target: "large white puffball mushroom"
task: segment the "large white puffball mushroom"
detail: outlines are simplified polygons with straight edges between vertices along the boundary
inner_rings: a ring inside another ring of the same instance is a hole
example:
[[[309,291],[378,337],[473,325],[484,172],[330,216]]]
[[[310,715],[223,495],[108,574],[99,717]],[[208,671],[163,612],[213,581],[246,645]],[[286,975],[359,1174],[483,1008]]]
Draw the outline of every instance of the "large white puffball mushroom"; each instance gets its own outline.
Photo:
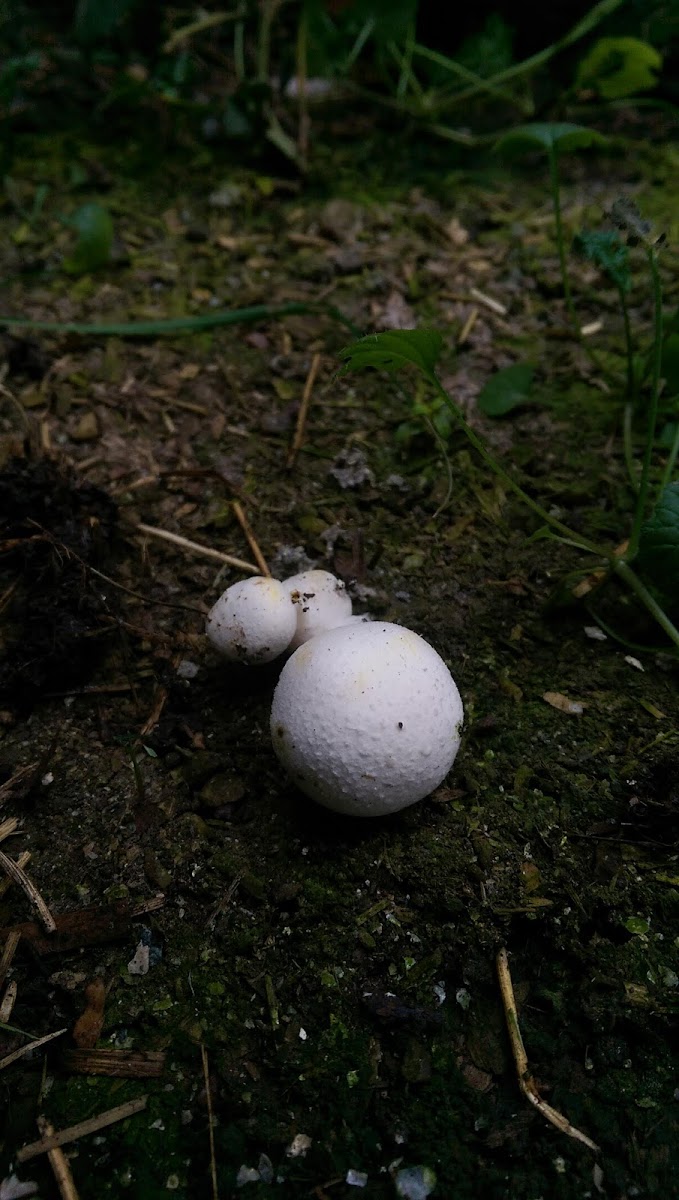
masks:
[[[345,584],[328,571],[317,569],[312,569],[291,577],[283,583],[295,607],[297,628],[289,648],[294,650],[316,635],[338,627],[352,614],[352,602],[347,592]]]
[[[295,607],[291,604],[289,593],[278,580],[262,577],[253,577],[231,585],[219,598],[208,614],[206,621],[206,636],[215,647],[227,660],[251,664],[263,664],[273,660],[286,650],[296,632],[297,620]]]
[[[354,816],[373,817],[395,812],[425,797],[442,782],[454,761],[459,745],[464,708],[456,685],[442,658],[423,638],[406,628],[386,622],[351,623],[314,637],[296,650],[284,667],[274,693],[271,716],[271,735],[276,756],[302,791],[325,807]]]

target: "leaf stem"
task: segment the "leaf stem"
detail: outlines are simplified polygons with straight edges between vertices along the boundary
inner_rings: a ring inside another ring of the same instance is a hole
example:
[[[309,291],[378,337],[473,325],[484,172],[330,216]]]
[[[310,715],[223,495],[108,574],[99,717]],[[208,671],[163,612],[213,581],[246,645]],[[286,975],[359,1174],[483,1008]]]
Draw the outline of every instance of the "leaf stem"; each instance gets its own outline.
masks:
[[[679,453],[679,422],[677,422],[674,436],[667,462],[664,469],[660,487],[661,493],[672,482],[672,478]]]
[[[648,246],[646,252],[653,285],[654,311],[654,333],[652,351],[652,374],[645,447],[636,506],[627,559],[632,560],[637,553],[642,524],[645,516],[648,497],[651,465],[658,410],[658,401],[661,370],[663,329],[662,290],[656,250],[653,246]]]
[[[614,571],[627,585],[644,605],[648,611],[654,618],[677,648],[679,648],[679,631],[655,599],[642,581],[631,568],[628,562],[621,558],[613,558],[612,567]]]
[[[548,153],[550,180],[550,187],[555,220],[557,243],[561,276],[565,302],[570,322],[577,334],[579,334],[579,324],[574,307],[567,268],[560,197],[560,186],[558,166],[558,155],[554,146],[550,145]]]

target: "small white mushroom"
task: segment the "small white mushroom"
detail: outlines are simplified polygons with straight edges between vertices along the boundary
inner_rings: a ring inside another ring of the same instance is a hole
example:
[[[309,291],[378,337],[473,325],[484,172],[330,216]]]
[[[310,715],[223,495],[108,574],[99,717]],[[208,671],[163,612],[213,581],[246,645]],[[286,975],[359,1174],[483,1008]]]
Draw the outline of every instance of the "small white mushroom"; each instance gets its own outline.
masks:
[[[350,623],[312,638],[293,653],[283,669],[274,694],[271,716],[271,733],[275,753],[300,789],[325,807],[354,816],[377,816],[399,810],[425,797],[441,783],[451,767],[459,747],[464,708],[456,685],[442,658],[423,638],[406,628],[386,622]]]
[[[314,569],[297,574],[284,581],[283,585],[295,606],[297,627],[289,649],[294,650],[316,635],[337,627],[352,615],[352,603],[344,583],[325,570]]]
[[[295,634],[297,626],[297,615],[287,590],[278,580],[262,577],[253,577],[229,586],[208,613],[206,621],[206,635],[215,648],[228,660],[251,664],[262,664],[272,661],[286,650]]]

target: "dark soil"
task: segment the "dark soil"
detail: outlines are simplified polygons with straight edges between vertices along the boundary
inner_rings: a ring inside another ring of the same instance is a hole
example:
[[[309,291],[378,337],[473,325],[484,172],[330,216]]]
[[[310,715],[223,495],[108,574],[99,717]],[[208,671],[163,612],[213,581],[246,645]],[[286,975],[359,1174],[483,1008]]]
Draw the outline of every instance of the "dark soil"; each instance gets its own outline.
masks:
[[[23,927],[9,978],[19,986],[9,1025],[36,1038],[66,1027],[66,1034],[1,1071],[4,1174],[44,1113],[59,1130],[144,1094],[147,1110],[66,1147],[80,1197],[210,1197],[210,1111],[220,1197],[392,1197],[397,1169],[421,1164],[435,1170],[441,1200],[674,1196],[679,1169],[676,1043],[679,935],[677,661],[633,600],[612,583],[576,602],[572,586],[592,569],[573,548],[533,539],[538,521],[482,467],[459,432],[449,434],[445,460],[411,395],[376,373],[335,378],[346,329],[320,313],[218,329],[191,337],[129,339],[17,330],[7,342],[0,406],[0,598],[4,613],[1,740],[3,815],[21,821],[4,851],[32,855],[26,870],[54,915],[85,911],[50,942],[16,884],[0,898],[0,925]],[[575,529],[615,547],[628,535],[632,506],[621,449],[622,337],[615,299],[590,264],[573,263],[573,286],[582,322],[602,319],[597,365],[568,332],[543,176],[438,170],[415,186],[396,185],[344,154],[314,187],[234,169],[203,149],[154,173],[131,178],[113,152],[30,140],[12,171],[28,202],[38,183],[51,187],[45,210],[31,225],[7,202],[3,212],[4,311],[44,320],[103,322],[194,315],[260,303],[326,299],[362,330],[435,324],[447,338],[441,376],[477,430],[545,505]],[[242,558],[252,558],[231,504],[239,498],[274,573],[284,577],[311,560],[347,581],[357,609],[411,626],[448,661],[466,704],[464,743],[448,780],[432,797],[389,819],[358,823],[316,808],[283,779],[269,744],[268,710],[280,663],[250,671],[221,664],[204,642],[202,614],[238,572],[137,530],[138,521]],[[668,298],[677,294],[676,151],[623,144],[607,158],[571,164],[563,200],[569,229],[593,224],[619,192],[632,193],[671,236],[663,267]],[[601,1147],[599,1156],[551,1126],[521,1097],[504,1022],[494,958],[507,947],[529,1061],[544,1098]],[[57,218],[89,198],[107,204],[116,224],[117,260],[108,270],[74,279],[60,268],[72,237]],[[534,403],[501,422],[481,418],[474,401],[491,372],[518,359],[536,364]],[[164,1053],[162,1075],[131,1078],[78,1073],[73,1048]],[[295,468],[284,465],[314,353],[323,358]],[[651,308],[641,263],[630,303],[636,332],[646,339]],[[57,1194],[45,1154],[15,1168],[48,1198]],[[644,651],[586,634],[598,617]],[[544,701],[549,692],[581,705],[577,716]],[[7,1028],[0,1057],[26,1043]],[[362,1192],[346,1181],[350,1171],[368,1175]]]

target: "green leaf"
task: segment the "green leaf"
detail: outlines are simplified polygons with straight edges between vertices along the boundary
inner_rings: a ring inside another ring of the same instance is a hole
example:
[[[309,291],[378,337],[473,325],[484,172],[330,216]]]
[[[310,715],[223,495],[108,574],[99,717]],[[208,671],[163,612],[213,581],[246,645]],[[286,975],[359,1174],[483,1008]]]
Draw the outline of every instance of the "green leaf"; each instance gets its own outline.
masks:
[[[596,131],[583,126],[565,122],[532,123],[517,127],[506,134],[495,144],[495,150],[509,157],[517,156],[529,151],[542,150],[549,154],[556,152],[561,153],[605,144],[606,139]]]
[[[649,520],[642,526],[639,544],[638,557],[639,564],[647,578],[667,596],[675,599],[679,594],[679,483],[670,483],[663,491]]]
[[[664,341],[662,351],[661,374],[666,383],[667,392],[672,396],[679,394],[679,333],[671,333]]]
[[[504,416],[527,401],[533,380],[534,368],[527,364],[515,364],[498,371],[490,378],[477,398],[477,406],[484,415],[492,417]]]
[[[650,926],[650,922],[648,918],[637,916],[631,916],[622,922],[625,929],[632,934],[640,935],[644,935],[648,933]]]
[[[110,262],[113,239],[113,224],[109,212],[98,204],[92,203],[81,206],[67,221],[75,230],[78,236],[72,255],[62,263],[65,270],[72,274],[81,274],[99,269]]]
[[[366,336],[352,343],[340,351],[340,356],[344,361],[339,374],[370,367],[395,373],[407,365],[413,365],[425,376],[432,378],[443,346],[443,338],[438,331],[429,329],[387,331]]]
[[[575,86],[580,89],[591,89],[604,99],[612,100],[626,97],[656,87],[658,81],[656,75],[662,68],[663,60],[661,54],[647,42],[631,37],[607,37],[598,40],[579,64],[575,79]]]
[[[627,293],[631,285],[631,275],[629,265],[629,253],[627,245],[623,242],[616,230],[604,230],[594,231],[584,230],[574,238],[574,249],[605,272],[620,291]]]

